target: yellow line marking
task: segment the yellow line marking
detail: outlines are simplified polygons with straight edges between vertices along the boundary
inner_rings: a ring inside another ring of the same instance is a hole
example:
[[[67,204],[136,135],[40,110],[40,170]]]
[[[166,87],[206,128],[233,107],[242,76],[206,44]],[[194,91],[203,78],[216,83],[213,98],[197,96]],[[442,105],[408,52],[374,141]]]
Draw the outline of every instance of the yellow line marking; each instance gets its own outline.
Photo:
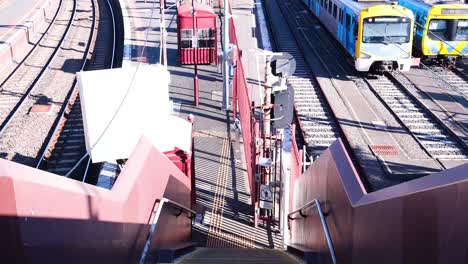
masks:
[[[255,248],[255,234],[253,233],[245,232],[245,230],[239,230],[239,233],[232,234],[223,232],[224,206],[225,208],[226,200],[227,185],[229,178],[229,170],[231,167],[231,147],[232,141],[228,136],[226,132],[214,131],[206,131],[200,130],[195,132],[195,137],[213,137],[224,138],[223,143],[221,148],[221,152],[219,160],[219,166],[216,181],[216,187],[214,191],[213,201],[207,237],[207,247],[238,248]]]

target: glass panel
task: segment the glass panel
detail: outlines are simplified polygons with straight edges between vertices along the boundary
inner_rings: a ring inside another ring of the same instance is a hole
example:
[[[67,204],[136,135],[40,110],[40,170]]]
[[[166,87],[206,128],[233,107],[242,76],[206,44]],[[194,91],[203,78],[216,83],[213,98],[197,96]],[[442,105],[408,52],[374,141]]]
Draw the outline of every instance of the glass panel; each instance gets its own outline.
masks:
[[[447,38],[448,34],[448,30],[447,20],[437,19],[432,19],[429,23],[429,30],[428,34],[427,34],[430,39],[437,40],[448,40]]]
[[[346,14],[346,19],[345,23],[346,25],[346,29],[349,30],[350,28],[350,15],[348,14]]]
[[[198,47],[205,48],[209,48],[214,47],[215,39],[215,31],[212,29],[201,29],[197,32],[199,32]]]
[[[192,48],[192,41],[190,40],[181,40],[181,48]]]
[[[367,18],[364,20],[363,35],[363,42],[366,43],[408,43],[410,38],[410,24],[408,20],[404,18],[396,17],[375,17],[371,18]]]
[[[192,29],[182,29],[181,32],[181,39],[191,39],[192,37]]]
[[[459,20],[457,26],[456,40],[468,40],[468,20]]]

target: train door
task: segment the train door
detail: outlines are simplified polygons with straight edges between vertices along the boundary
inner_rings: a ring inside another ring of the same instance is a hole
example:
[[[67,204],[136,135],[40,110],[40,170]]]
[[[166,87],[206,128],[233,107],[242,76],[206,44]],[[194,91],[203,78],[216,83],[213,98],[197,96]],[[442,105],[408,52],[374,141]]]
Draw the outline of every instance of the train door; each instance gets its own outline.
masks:
[[[343,17],[343,8],[340,6],[339,5],[338,11],[337,36],[340,42],[344,45],[344,35],[345,37],[343,26],[344,28]]]
[[[344,34],[343,45],[345,48],[345,49],[349,51],[349,48],[350,38],[352,38],[351,21],[351,14],[345,10],[344,21]]]
[[[349,45],[349,50],[352,56],[355,57],[355,53],[356,41],[358,37],[358,26],[356,18],[353,16],[352,15],[351,24],[351,33],[353,33],[349,35],[351,35]]]

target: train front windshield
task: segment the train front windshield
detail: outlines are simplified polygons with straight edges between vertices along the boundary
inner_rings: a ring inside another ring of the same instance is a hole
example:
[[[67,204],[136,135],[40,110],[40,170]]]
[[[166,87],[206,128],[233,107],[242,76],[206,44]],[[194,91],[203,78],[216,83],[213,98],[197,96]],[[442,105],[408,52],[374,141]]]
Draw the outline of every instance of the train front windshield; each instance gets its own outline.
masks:
[[[461,41],[468,40],[468,20],[448,19],[432,19],[429,24],[429,28],[428,37],[433,40],[442,41]]]
[[[382,43],[386,44],[391,43],[408,43],[410,40],[410,19],[403,17],[373,17],[364,19],[363,28],[363,37],[362,41],[365,43]]]

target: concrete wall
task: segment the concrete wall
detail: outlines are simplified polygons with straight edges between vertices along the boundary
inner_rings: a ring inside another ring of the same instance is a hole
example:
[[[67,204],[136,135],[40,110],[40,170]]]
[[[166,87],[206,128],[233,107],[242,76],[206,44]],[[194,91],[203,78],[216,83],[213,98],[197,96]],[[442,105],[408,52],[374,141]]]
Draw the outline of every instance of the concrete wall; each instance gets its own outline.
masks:
[[[0,159],[0,235],[0,258],[2,263],[16,263],[21,262],[48,263],[52,262],[71,263],[99,262],[126,263],[136,262],[142,251],[144,243],[147,238],[152,211],[157,209],[156,199],[167,197],[190,208],[190,180],[172,163],[146,140],[142,137],[112,189],[108,190]],[[158,222],[150,253],[161,247],[165,248],[190,240],[191,220],[184,216],[173,216],[177,211],[169,206],[165,206]]]
[[[468,163],[452,169],[370,193],[366,192],[354,169],[341,141],[337,141],[295,182],[294,210],[314,198],[320,199],[326,212],[328,212],[327,221],[333,240],[339,263],[468,263],[468,214],[466,209],[468,202]],[[312,209],[306,212],[311,216],[292,221],[292,235],[291,242],[322,252],[325,260],[329,261],[328,249],[322,227],[316,211]]]
[[[4,33],[0,42],[0,70],[3,70],[7,66],[13,63],[17,64],[22,61],[32,48],[39,38],[39,33],[41,33],[41,28],[46,26],[49,20],[53,18],[58,6],[58,0],[46,0],[42,1],[38,1],[35,6],[23,14],[16,14],[19,18],[22,17],[19,21],[16,21],[16,25],[11,25],[11,31]],[[1,25],[5,27],[9,25]]]

